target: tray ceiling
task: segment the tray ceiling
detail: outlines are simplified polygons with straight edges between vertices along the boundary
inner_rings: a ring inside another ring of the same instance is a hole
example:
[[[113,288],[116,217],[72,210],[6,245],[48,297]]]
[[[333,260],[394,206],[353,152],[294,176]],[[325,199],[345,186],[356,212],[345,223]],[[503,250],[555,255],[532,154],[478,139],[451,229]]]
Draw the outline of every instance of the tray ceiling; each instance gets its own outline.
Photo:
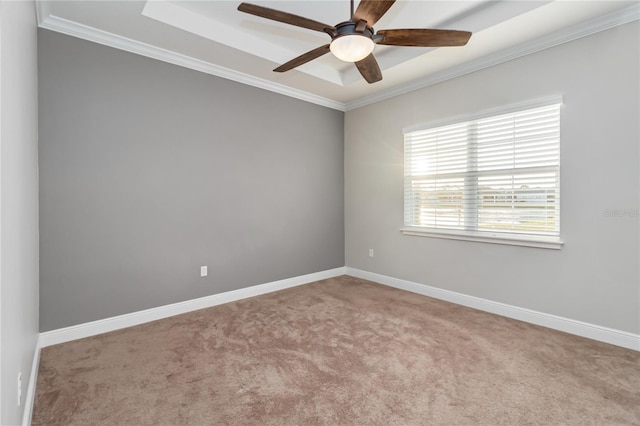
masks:
[[[329,35],[264,19],[237,11],[238,1],[61,1],[43,0],[38,3],[39,26],[288,95],[337,109],[346,110],[470,72],[628,22],[639,18],[639,4],[635,1],[491,1],[487,0],[451,1],[398,0],[376,25],[376,30],[391,28],[440,28],[472,31],[473,35],[466,47],[431,48],[376,46],[374,53],[382,69],[383,81],[367,85],[353,64],[343,62],[329,54],[286,73],[271,72],[276,66],[330,41]],[[349,19],[349,2],[345,0],[301,1],[273,1],[249,0],[254,3],[334,25]]]

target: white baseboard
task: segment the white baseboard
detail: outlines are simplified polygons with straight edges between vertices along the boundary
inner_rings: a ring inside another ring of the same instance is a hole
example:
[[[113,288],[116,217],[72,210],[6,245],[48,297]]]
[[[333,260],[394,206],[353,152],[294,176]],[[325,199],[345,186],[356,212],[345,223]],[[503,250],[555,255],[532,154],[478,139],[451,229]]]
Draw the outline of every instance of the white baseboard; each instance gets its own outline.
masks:
[[[31,423],[33,408],[35,400],[35,393],[39,366],[41,347],[40,343],[41,343],[40,337],[38,337],[32,363],[27,390],[25,397],[22,421],[22,426],[29,426]]]
[[[634,350],[640,351],[640,335],[613,329],[523,308],[459,293],[426,285],[386,276],[345,266],[346,274],[396,288],[465,306],[511,318],[561,331]]]
[[[51,331],[40,333],[34,354],[30,378],[25,399],[22,426],[30,426],[34,402],[41,348],[108,332],[168,317],[239,300],[346,274],[396,288],[488,312],[584,337],[634,350],[640,351],[640,335],[604,327],[472,296],[413,282],[382,275],[349,267],[342,267],[259,285],[159,307]]]
[[[149,322],[214,306],[264,294],[345,274],[345,267],[340,267],[333,269],[319,272],[262,284],[195,299],[113,317],[50,331],[40,333],[40,347],[45,347],[104,333]]]

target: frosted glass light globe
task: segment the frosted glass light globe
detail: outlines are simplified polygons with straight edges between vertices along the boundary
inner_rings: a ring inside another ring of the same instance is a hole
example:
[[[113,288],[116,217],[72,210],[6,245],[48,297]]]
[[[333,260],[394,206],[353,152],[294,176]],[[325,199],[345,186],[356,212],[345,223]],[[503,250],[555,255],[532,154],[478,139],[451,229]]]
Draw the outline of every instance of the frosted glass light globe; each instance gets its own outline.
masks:
[[[374,43],[371,38],[357,34],[351,34],[335,38],[330,45],[330,50],[337,58],[347,62],[357,62],[367,57],[374,49]]]

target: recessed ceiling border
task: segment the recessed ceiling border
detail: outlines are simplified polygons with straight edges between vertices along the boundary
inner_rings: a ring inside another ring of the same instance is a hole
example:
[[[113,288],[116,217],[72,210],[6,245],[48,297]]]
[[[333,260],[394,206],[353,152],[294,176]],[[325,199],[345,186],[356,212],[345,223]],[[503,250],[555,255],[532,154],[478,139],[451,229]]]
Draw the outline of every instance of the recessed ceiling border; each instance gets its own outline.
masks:
[[[534,40],[452,68],[432,75],[426,78],[352,101],[345,104],[345,111],[349,111],[443,82],[461,76],[550,48],[640,19],[640,3],[588,21],[573,26]]]
[[[53,15],[46,16],[39,14],[43,19],[39,22],[39,27],[118,49],[216,76],[273,92],[336,110],[344,111],[345,104],[340,102],[286,86],[213,64],[155,46],[88,26]]]
[[[252,86],[329,108],[345,112],[378,102],[505,62],[606,30],[640,19],[640,3],[628,7],[557,32],[552,34],[461,65],[412,83],[397,86],[350,102],[344,103],[266,80],[144,43],[49,14],[48,1],[37,1],[37,11],[39,27],[162,61]]]

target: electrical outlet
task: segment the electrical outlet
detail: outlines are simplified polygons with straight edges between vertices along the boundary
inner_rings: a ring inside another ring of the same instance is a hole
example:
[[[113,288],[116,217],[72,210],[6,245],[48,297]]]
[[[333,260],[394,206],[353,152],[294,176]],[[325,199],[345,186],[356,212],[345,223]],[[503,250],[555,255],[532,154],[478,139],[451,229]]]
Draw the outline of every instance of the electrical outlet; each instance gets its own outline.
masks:
[[[374,256],[374,251],[373,249],[369,249],[369,257],[373,258]]]
[[[200,271],[200,276],[202,277],[206,277],[208,274],[207,266],[201,266]]]
[[[18,382],[17,399],[17,404],[19,408],[21,406],[22,388],[22,375],[20,371],[18,374],[18,379],[17,384]]]

